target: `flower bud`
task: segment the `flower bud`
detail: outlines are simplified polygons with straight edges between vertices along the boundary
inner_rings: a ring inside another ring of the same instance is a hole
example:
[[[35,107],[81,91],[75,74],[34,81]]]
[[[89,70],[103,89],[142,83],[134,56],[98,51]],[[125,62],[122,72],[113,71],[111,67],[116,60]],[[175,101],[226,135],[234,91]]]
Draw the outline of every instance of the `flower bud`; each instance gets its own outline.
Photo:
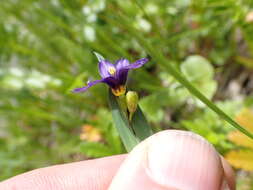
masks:
[[[126,95],[126,100],[127,106],[129,113],[129,119],[131,122],[132,118],[132,117],[137,108],[138,102],[138,94],[134,91],[128,91]]]

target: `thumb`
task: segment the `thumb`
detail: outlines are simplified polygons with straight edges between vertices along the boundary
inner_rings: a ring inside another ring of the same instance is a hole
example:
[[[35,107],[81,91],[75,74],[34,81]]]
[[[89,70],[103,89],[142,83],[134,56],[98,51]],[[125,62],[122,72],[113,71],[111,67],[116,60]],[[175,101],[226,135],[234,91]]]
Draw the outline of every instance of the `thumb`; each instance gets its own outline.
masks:
[[[109,190],[130,190],[128,189],[135,190],[145,189],[156,190],[204,190],[218,190],[223,189],[225,177],[221,160],[219,155],[211,145],[201,137],[195,134],[188,132],[173,130],[168,131],[163,131],[152,136],[138,145],[134,149],[123,163],[111,183]]]

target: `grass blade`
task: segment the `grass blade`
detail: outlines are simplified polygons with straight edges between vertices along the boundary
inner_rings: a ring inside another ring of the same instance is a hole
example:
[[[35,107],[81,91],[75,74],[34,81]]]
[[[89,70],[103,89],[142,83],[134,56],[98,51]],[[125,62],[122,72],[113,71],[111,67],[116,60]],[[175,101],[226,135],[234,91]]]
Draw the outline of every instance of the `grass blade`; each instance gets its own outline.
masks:
[[[133,133],[130,128],[128,121],[126,117],[122,112],[115,96],[109,90],[109,102],[111,109],[114,122],[117,130],[120,136],[125,147],[128,152],[132,150],[139,142],[135,137]]]
[[[153,132],[146,119],[142,111],[138,105],[138,107],[136,111],[133,116],[131,123],[131,125],[137,138],[141,141],[145,139],[153,134]]]

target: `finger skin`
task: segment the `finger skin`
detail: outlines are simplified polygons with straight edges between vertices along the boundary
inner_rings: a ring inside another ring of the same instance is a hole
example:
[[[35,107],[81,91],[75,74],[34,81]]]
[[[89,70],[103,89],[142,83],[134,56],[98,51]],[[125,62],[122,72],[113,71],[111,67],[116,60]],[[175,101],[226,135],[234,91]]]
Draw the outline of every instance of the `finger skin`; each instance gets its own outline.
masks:
[[[105,158],[90,160],[61,165],[58,165],[45,168],[37,169],[32,171],[9,179],[0,183],[0,189],[3,190],[107,190],[110,183],[113,177],[117,171],[120,165],[125,158],[125,155],[118,155],[120,156],[105,157]]]
[[[174,130],[168,130],[155,134],[135,147],[125,160],[120,167],[111,184],[108,190],[138,190],[142,189],[157,190],[172,190],[176,189],[185,190],[220,190],[223,185],[225,177],[221,159],[219,155],[211,144],[210,144],[200,136],[190,132]]]
[[[231,190],[235,190],[236,184],[235,180],[235,176],[234,172],[232,168],[226,160],[222,157],[221,156],[222,164],[222,165],[224,169],[225,180],[226,180],[228,185],[230,189]]]

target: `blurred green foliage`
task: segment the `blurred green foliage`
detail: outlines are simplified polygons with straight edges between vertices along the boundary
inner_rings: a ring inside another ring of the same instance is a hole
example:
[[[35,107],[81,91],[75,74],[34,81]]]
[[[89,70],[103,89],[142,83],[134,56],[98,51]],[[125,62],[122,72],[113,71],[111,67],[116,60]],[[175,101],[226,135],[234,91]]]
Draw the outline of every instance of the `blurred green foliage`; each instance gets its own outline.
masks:
[[[36,168],[58,163],[62,163],[94,157],[98,157],[121,153],[125,151],[114,128],[107,103],[107,89],[102,84],[94,87],[84,94],[74,94],[70,92],[73,88],[82,86],[91,78],[98,79],[97,61],[92,52],[97,51],[110,60],[115,60],[121,57],[125,57],[132,61],[139,58],[148,56],[148,43],[159,53],[165,55],[168,62],[172,63],[194,86],[232,117],[245,106],[251,107],[253,102],[252,90],[253,86],[252,68],[253,62],[253,15],[253,4],[251,0],[174,0],[170,1],[162,0],[152,0],[148,1],[140,0],[123,1],[117,0],[56,0],[46,1],[24,0],[20,1],[9,0],[0,2],[0,85],[1,91],[0,98],[0,179],[5,179],[11,176]],[[235,148],[234,144],[227,139],[227,134],[233,129],[195,98],[168,73],[165,65],[154,61],[151,56],[150,62],[130,76],[128,88],[139,92],[141,96],[140,105],[155,131],[171,128],[191,130],[205,137],[223,154]],[[87,124],[98,130],[102,138],[95,142],[80,138],[82,131],[82,126]]]

